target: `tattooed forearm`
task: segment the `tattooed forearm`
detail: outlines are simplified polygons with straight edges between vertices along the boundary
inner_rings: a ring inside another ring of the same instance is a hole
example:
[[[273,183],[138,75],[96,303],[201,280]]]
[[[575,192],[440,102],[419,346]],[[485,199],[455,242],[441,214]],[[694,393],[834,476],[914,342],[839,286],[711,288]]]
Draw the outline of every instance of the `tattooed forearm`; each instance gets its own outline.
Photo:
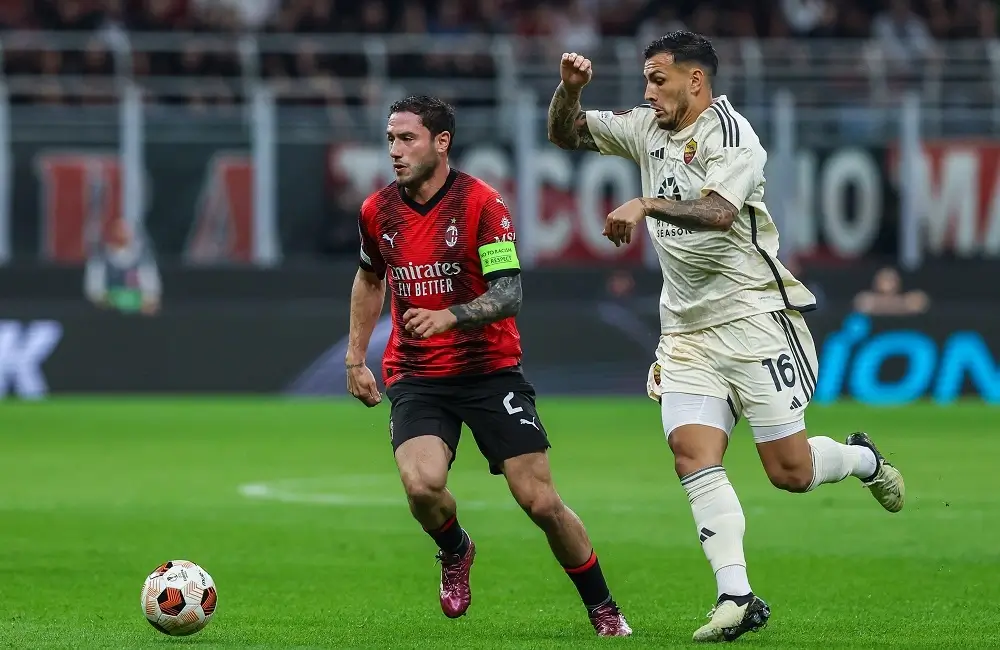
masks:
[[[716,230],[728,230],[732,225],[737,215],[737,208],[716,193],[712,192],[698,200],[678,201],[659,198],[641,198],[640,201],[647,216],[687,229],[699,231]]]
[[[450,311],[457,317],[456,327],[464,329],[478,327],[510,317],[514,316],[519,312],[522,301],[522,287],[520,274],[515,276],[502,277],[490,282],[488,290],[476,299],[468,303],[451,307]]]
[[[598,152],[598,147],[588,127],[586,117],[580,103],[580,91],[570,91],[560,82],[551,100],[548,115],[548,140],[563,149],[575,150],[584,149]]]

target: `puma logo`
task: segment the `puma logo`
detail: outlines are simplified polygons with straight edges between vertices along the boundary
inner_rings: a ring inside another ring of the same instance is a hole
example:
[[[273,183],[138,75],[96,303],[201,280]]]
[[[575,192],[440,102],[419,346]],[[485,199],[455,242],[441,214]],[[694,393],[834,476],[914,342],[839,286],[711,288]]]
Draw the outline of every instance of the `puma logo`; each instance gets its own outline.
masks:
[[[538,425],[535,421],[535,420],[534,416],[530,421],[526,419],[520,419],[520,424],[533,426],[536,430],[540,430]]]
[[[394,233],[391,238],[386,232],[381,237],[390,243],[390,247],[394,248],[394,240],[398,234],[398,232]]]

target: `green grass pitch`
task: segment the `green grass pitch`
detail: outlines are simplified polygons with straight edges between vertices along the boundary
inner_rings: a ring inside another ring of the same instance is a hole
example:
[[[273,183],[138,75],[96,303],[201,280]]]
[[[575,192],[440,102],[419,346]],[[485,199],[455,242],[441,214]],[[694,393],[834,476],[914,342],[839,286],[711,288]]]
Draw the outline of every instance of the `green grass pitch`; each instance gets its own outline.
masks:
[[[464,437],[450,483],[460,505],[460,519],[479,545],[470,615],[453,622],[439,612],[433,543],[409,516],[392,461],[385,404],[371,411],[349,401],[299,402],[270,399],[78,399],[0,406],[0,647],[40,648],[299,647],[358,648],[684,648],[714,601],[714,582],[697,540],[686,498],[675,477],[654,404],[644,399],[569,400],[542,398],[538,405],[553,442],[552,461],[557,488],[588,526],[613,591],[636,631],[631,639],[596,639],[573,587],[549,553],[542,535],[512,503],[502,478],[491,477],[470,436]],[[809,409],[810,430],[840,439],[853,430],[866,429],[906,476],[908,505],[898,516],[885,513],[854,478],[803,496],[782,493],[768,485],[744,424],[737,431],[726,462],[747,516],[746,548],[752,584],[773,610],[770,627],[737,643],[758,648],[986,648],[1000,645],[1000,472],[1000,409],[964,403],[946,408],[924,405],[884,410],[845,405]],[[159,563],[173,558],[200,562],[219,584],[217,617],[202,633],[185,639],[165,638],[146,623],[138,605],[141,582]]]

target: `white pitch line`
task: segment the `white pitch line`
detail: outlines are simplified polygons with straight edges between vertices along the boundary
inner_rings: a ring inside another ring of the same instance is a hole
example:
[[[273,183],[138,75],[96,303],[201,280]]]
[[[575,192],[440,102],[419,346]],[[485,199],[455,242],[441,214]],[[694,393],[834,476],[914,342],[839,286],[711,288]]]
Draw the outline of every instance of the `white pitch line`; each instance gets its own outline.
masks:
[[[330,483],[377,484],[384,478],[380,475],[360,475],[362,476],[338,477],[339,480],[317,479],[288,479],[270,482],[261,482],[245,484],[238,487],[238,492],[246,498],[290,503],[309,504],[343,507],[406,507],[406,500],[400,486],[398,496],[385,496],[343,491]],[[503,503],[469,500],[462,500],[462,509],[489,510],[509,510],[517,507],[513,501]],[[325,485],[328,489],[308,487],[317,483]],[[398,478],[393,477],[394,482],[398,482]]]

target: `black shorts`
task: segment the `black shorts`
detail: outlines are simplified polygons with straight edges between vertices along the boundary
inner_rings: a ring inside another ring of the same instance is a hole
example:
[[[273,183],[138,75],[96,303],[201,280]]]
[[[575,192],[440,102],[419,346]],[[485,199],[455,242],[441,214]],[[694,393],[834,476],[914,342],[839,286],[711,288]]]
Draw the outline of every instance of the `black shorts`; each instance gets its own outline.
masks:
[[[491,474],[502,474],[503,461],[525,454],[542,451],[551,447],[536,409],[534,387],[525,379],[520,367],[488,374],[443,379],[419,378],[402,378],[385,391],[391,403],[390,430],[393,452],[408,439],[431,434],[442,439],[452,451],[452,463],[456,454],[463,422],[468,426],[482,454],[488,462]]]

